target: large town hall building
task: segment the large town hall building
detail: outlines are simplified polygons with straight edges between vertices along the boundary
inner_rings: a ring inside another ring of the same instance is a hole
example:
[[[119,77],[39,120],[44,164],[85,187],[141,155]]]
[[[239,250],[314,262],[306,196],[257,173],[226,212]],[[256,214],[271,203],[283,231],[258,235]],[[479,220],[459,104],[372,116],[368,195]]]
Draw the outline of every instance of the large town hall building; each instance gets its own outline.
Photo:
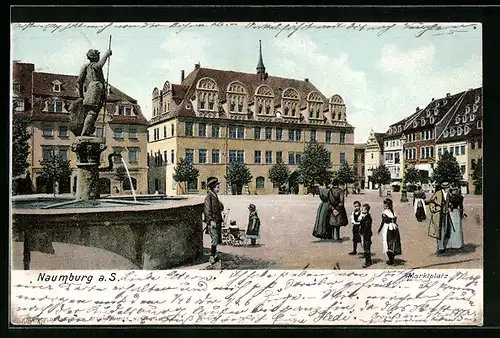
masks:
[[[352,164],[354,157],[354,127],[347,122],[345,103],[339,94],[327,97],[322,93],[307,79],[299,80],[269,75],[265,69],[261,49],[255,73],[250,73],[204,68],[197,64],[185,78],[183,70],[180,84],[165,83],[161,89],[155,87],[152,93],[152,118],[149,123],[148,134],[149,191],[170,194],[182,194],[173,178],[174,167],[182,157],[192,162],[199,171],[198,179],[188,184],[188,193],[205,193],[207,179],[217,177],[222,184],[221,193],[231,193],[225,178],[229,163],[242,162],[250,169],[253,179],[244,190],[250,194],[261,194],[276,193],[278,189],[268,179],[268,170],[280,160],[288,165],[292,173],[289,185],[298,187],[297,170],[305,146],[311,140],[316,140],[330,152],[333,169],[338,169],[342,161]]]

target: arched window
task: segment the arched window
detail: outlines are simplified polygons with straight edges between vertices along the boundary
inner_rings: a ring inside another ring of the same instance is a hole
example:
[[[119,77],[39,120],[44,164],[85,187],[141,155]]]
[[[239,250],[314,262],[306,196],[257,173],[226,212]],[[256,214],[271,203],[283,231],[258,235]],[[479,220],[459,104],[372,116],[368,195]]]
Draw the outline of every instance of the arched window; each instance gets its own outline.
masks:
[[[335,119],[335,106],[343,106],[345,105],[343,100],[341,96],[337,94],[335,94],[330,98],[328,103],[329,107],[329,112],[330,112],[333,119]]]
[[[230,102],[229,109],[230,112],[243,112],[247,104],[247,91],[244,85],[238,81],[234,81],[228,85],[227,90],[227,94],[226,94],[228,102]]]
[[[261,176],[260,176],[256,178],[256,189],[264,189],[265,185],[265,178]]]
[[[320,112],[323,106],[323,99],[318,92],[310,92],[308,95],[307,100],[307,104],[310,118],[319,119],[323,117],[320,117]]]
[[[137,180],[133,177],[132,176],[129,181],[128,177],[124,180],[123,185],[123,189],[124,191],[131,190],[130,181],[131,180],[132,181],[133,189],[136,190],[137,190]]]
[[[259,109],[259,105],[262,109],[258,110],[258,114],[271,115],[272,113],[272,109],[271,109],[274,105],[274,94],[272,90],[269,86],[265,85],[261,85],[256,89],[255,94],[255,99],[258,109]]]
[[[196,97],[198,101],[198,109],[202,111],[212,111],[216,110],[217,106],[215,103],[218,102],[218,88],[216,83],[213,79],[209,78],[203,78],[198,81],[196,88]]]
[[[300,98],[299,94],[296,89],[290,88],[288,88],[283,91],[282,98],[282,103],[281,105],[285,116],[291,116],[293,117],[298,115],[298,104],[300,100]]]

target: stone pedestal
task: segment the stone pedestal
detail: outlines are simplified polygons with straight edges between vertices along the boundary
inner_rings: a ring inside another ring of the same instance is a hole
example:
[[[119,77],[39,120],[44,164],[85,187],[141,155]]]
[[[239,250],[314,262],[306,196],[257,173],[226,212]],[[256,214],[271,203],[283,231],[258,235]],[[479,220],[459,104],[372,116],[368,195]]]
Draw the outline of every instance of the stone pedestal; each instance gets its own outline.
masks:
[[[86,136],[78,136],[72,146],[72,151],[77,154],[77,167],[79,168],[78,172],[76,198],[80,200],[94,200],[99,198],[99,174],[100,156],[103,151],[107,148],[105,144],[106,142],[105,138]]]

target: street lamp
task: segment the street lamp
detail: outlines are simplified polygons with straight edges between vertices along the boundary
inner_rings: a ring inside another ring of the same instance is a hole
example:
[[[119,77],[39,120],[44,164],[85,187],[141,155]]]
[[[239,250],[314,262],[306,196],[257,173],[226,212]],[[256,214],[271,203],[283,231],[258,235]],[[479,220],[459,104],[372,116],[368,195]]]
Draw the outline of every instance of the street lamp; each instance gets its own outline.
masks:
[[[405,179],[405,158],[404,145],[406,141],[406,137],[403,133],[401,137],[402,151],[402,162],[401,160],[402,166],[402,179],[401,198],[400,202],[404,203],[408,202],[406,186]]]

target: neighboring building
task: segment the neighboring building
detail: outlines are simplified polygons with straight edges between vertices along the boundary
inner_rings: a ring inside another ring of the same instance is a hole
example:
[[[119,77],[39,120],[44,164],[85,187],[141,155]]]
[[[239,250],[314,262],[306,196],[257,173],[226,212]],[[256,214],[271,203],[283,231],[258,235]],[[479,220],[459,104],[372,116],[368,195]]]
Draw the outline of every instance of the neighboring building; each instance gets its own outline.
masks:
[[[388,130],[384,136],[384,150],[383,155],[384,159],[384,163],[387,167],[391,173],[391,178],[392,182],[402,182],[403,163],[402,159],[403,153],[403,143],[402,141],[403,129],[406,119],[404,119],[390,126]]]
[[[331,154],[333,169],[338,168],[342,162],[352,162],[354,155],[354,127],[347,122],[346,107],[342,98],[338,94],[327,98],[307,79],[301,80],[269,76],[264,66],[261,52],[255,74],[223,70],[203,68],[198,64],[186,78],[181,71],[181,84],[165,83],[162,89],[154,88],[152,95],[153,116],[148,127],[149,136],[148,149],[150,172],[150,192],[158,191],[170,194],[182,194],[173,178],[173,169],[181,157],[193,162],[199,170],[198,180],[188,183],[189,193],[205,193],[207,179],[217,177],[222,183],[221,193],[229,193],[228,182],[224,179],[230,162],[246,163],[254,178],[247,188],[249,194],[264,194],[278,192],[268,178],[268,171],[279,159],[289,165],[292,173],[289,186],[297,186],[297,168],[306,143],[312,140],[322,143]]]
[[[375,133],[372,128],[370,133],[366,144],[365,151],[365,186],[369,189],[374,189],[378,188],[378,185],[374,185],[371,181],[371,172],[378,167],[384,163],[383,153],[384,149],[384,142],[383,144],[384,133]]]
[[[53,189],[52,184],[43,181],[40,175],[42,168],[39,162],[49,157],[54,151],[63,157],[70,160],[73,171],[71,181],[65,182],[59,186],[59,193],[68,193],[74,191],[77,179],[76,154],[70,150],[75,137],[69,129],[69,115],[67,108],[71,102],[79,97],[77,86],[77,76],[38,72],[34,71],[34,64],[14,62],[13,67],[13,99],[14,109],[13,118],[20,117],[26,117],[30,119],[29,133],[31,134],[28,172],[33,179],[36,192],[44,192],[51,193]],[[106,166],[108,154],[113,151],[120,151],[128,166],[137,193],[147,193],[147,171],[146,154],[147,142],[146,137],[147,123],[136,100],[125,94],[113,86],[109,86],[108,90],[107,103],[100,113],[96,125],[95,136],[103,136],[107,138],[107,148],[103,153],[101,159],[102,166]],[[122,183],[116,180],[113,172],[101,172],[101,194],[117,193],[123,190],[131,192],[129,180]],[[106,109],[106,118],[103,123],[104,109]]]
[[[361,190],[365,188],[365,152],[366,144],[362,143],[359,144],[355,144],[354,149],[354,153],[353,170],[356,178],[356,182]]]
[[[471,176],[475,166],[480,161],[482,161],[482,112],[483,108],[482,101],[482,88],[476,88],[460,93],[461,97],[460,104],[447,116],[440,121],[436,127],[436,135],[437,133],[436,145],[437,149],[435,161],[437,162],[445,151],[450,152],[457,160],[460,166],[463,177],[464,192],[470,191],[473,187]]]

